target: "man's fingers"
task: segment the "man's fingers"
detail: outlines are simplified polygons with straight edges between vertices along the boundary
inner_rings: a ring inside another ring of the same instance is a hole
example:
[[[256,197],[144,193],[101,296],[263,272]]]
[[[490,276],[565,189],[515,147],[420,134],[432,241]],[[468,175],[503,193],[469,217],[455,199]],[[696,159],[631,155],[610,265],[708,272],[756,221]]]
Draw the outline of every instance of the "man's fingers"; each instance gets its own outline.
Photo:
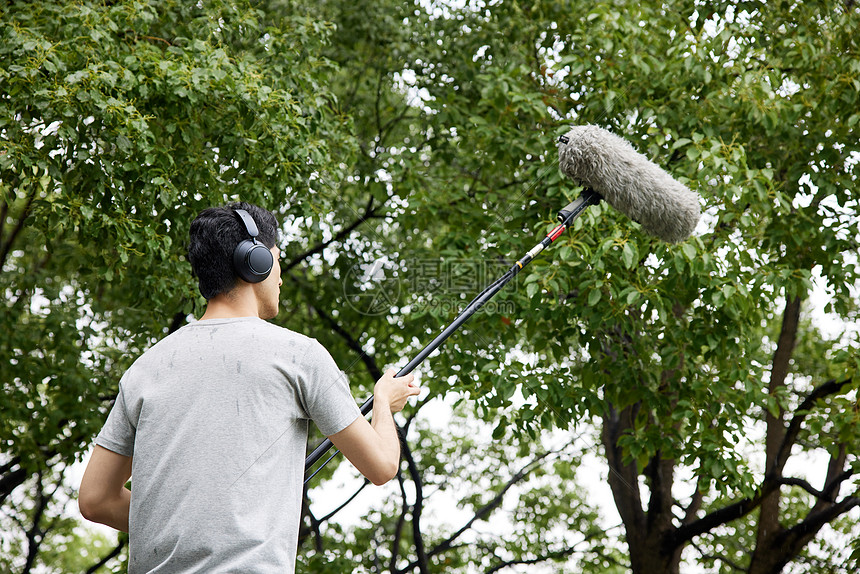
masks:
[[[392,389],[399,385],[404,385],[405,397],[420,395],[421,389],[414,383],[415,377],[414,373],[409,373],[401,377],[396,377],[396,371],[390,368],[385,371],[385,373],[379,382],[382,383],[384,379],[386,386],[389,381],[395,385]]]

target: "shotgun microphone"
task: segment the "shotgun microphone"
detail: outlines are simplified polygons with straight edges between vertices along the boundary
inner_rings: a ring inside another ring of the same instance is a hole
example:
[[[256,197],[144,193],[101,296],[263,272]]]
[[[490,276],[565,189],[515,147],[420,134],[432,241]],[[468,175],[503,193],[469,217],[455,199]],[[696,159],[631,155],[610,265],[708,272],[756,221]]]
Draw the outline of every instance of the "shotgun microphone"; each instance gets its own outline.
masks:
[[[562,173],[596,192],[612,206],[640,224],[646,232],[666,242],[677,243],[689,237],[698,223],[700,216],[699,196],[635,150],[629,142],[596,125],[574,126],[568,133],[559,139],[559,165]]]

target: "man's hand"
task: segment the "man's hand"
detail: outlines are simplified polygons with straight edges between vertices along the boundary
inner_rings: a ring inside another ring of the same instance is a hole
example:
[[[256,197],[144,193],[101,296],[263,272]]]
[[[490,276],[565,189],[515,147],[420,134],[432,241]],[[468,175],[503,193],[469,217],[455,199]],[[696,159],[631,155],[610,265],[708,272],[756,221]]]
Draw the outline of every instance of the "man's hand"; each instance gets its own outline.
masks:
[[[413,384],[414,376],[410,374],[396,379],[394,369],[388,369],[375,385],[372,424],[360,416],[343,430],[329,437],[333,443],[356,467],[361,473],[375,484],[382,485],[398,473],[400,458],[400,443],[392,414],[402,410],[409,397],[419,395],[420,389]]]
[[[414,375],[410,373],[402,377],[395,377],[396,372],[392,369],[388,369],[382,377],[377,382],[374,388],[374,402],[380,401],[388,406],[391,413],[396,413],[401,411],[404,407],[409,397],[420,394],[420,388],[413,384],[414,379]]]

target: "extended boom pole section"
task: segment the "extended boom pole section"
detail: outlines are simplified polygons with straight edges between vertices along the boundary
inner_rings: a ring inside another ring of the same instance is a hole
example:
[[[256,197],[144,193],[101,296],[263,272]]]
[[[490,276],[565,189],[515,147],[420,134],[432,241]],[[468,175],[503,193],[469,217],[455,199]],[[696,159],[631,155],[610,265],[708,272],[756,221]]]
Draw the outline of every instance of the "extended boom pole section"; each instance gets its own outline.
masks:
[[[494,296],[535,257],[559,237],[588,206],[598,204],[602,198],[596,191],[586,188],[579,197],[560,211],[558,217],[559,225],[549,232],[544,239],[530,250],[503,275],[487,287],[467,305],[465,309],[438,335],[428,344],[406,365],[394,376],[401,377],[411,372],[433,352],[490,299]],[[337,453],[336,449],[333,454],[310,474],[311,468],[334,446],[329,439],[325,439],[305,460],[306,485]],[[365,417],[373,408],[373,395],[359,408]]]

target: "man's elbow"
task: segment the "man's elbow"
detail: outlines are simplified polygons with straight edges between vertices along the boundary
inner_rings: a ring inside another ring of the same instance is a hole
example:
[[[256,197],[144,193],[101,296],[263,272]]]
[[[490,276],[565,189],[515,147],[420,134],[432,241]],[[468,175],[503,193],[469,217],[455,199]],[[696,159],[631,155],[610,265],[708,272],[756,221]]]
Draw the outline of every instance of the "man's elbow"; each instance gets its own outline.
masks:
[[[109,512],[109,504],[107,499],[101,494],[90,487],[84,482],[79,489],[78,498],[78,504],[81,515],[87,520],[98,523],[105,524],[108,518]]]
[[[93,522],[100,522],[100,507],[98,499],[97,499],[90,495],[88,491],[83,488],[80,489],[78,497],[78,504],[81,515],[86,519]]]
[[[375,486],[381,486],[385,484],[396,476],[399,470],[399,457],[397,461],[389,461],[378,465],[373,470],[373,472],[367,474],[366,476]]]

